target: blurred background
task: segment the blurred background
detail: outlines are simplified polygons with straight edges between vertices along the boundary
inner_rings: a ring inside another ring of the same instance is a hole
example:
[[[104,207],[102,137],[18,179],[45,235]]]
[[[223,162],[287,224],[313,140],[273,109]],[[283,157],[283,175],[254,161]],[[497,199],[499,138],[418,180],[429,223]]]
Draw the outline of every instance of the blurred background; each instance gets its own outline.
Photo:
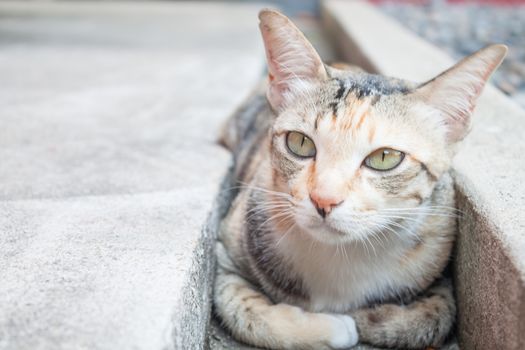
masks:
[[[482,0],[476,1],[458,0],[367,0],[373,5],[425,39],[448,52],[453,58],[458,59],[469,54],[491,43],[504,43],[510,48],[507,58],[494,75],[492,82],[506,94],[510,96],[521,105],[525,107],[525,0]],[[291,0],[265,1],[281,8],[288,15],[299,19],[303,29],[316,40],[315,27],[315,19],[319,16],[320,2],[316,0],[295,1]]]
[[[456,60],[491,43],[503,43],[509,46],[509,53],[501,68],[497,70],[493,78],[493,83],[520,104],[525,107],[525,0],[480,0],[476,1],[462,0],[365,0],[372,4],[385,14],[393,18],[412,31],[446,51]],[[246,3],[261,4],[278,8],[294,19],[322,53],[323,58],[329,61],[337,59],[326,42],[326,37],[320,31],[318,23],[321,8],[320,0],[224,0],[222,1],[206,1],[210,3],[228,3],[232,5]],[[9,22],[9,16],[0,9],[0,15],[3,20],[0,24],[0,43],[17,40],[17,23]],[[163,41],[158,35],[146,36],[144,35],[132,36],[134,41],[151,42]],[[99,31],[89,32],[88,28],[83,28],[83,39],[90,40],[101,35]],[[52,31],[57,24],[49,21],[39,27],[45,32]],[[21,6],[31,7],[33,3],[44,4],[58,1],[20,1]],[[75,24],[74,17],[79,17],[77,12],[71,19],[72,26],[78,28],[78,20]],[[110,29],[104,33],[105,39],[113,37]],[[199,1],[166,1],[193,4]],[[135,3],[146,4],[151,1],[131,1]],[[151,29],[151,34],[163,31],[160,26],[157,31]],[[190,23],[194,24],[190,18],[185,18]],[[140,33],[142,28],[134,28]],[[83,1],[71,1],[78,4]],[[99,3],[111,3],[106,0]],[[215,21],[221,19],[209,19]]]

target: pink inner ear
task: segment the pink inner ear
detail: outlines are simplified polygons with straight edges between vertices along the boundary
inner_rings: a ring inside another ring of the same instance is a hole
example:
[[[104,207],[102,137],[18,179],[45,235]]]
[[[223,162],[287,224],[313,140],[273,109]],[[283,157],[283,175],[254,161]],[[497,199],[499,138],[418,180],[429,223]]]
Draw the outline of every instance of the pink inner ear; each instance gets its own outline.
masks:
[[[270,103],[274,109],[278,109],[282,106],[284,105],[284,95],[286,92],[282,85],[280,86],[276,84],[270,84],[268,88],[267,94],[267,98]]]
[[[285,99],[285,95],[293,88],[286,82],[291,79],[315,80],[325,79],[327,75],[322,62],[320,58],[311,45],[304,36],[290,20],[281,14],[275,11],[265,10],[260,13],[260,28],[264,43],[269,71],[270,87],[268,93],[268,97],[270,102],[274,108],[279,109]]]
[[[269,77],[271,78],[270,82],[274,80],[276,76],[280,77],[279,71],[278,69],[278,65],[276,61],[272,50],[265,41],[266,48],[267,62],[269,70]]]
[[[295,33],[288,33],[280,29],[281,35],[264,27],[263,31],[263,35],[266,51],[267,61],[269,68],[270,74],[278,81],[286,80],[292,77],[305,78],[316,78],[318,75],[318,65],[322,64],[319,58],[310,56],[316,55],[315,52],[311,53],[307,44],[306,39],[300,37],[296,37]],[[319,60],[317,65],[315,60]]]
[[[471,115],[475,108],[477,100],[490,76],[499,65],[506,53],[506,47],[499,45],[493,45],[479,51],[461,61],[453,67],[420,88],[417,93],[423,96],[426,103],[441,111],[443,116],[445,125],[447,125],[449,142],[458,142],[468,133]]]

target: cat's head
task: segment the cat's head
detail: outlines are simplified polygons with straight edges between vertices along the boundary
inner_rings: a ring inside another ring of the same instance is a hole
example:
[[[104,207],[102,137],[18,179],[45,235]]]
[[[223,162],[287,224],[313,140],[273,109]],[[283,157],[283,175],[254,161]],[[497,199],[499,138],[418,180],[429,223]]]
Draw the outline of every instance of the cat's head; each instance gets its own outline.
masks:
[[[357,70],[343,70],[325,66],[312,46],[288,18],[275,11],[265,10],[260,13],[260,26],[266,50],[269,75],[267,97],[277,116],[272,124],[271,135],[272,182],[274,191],[284,192],[292,196],[294,219],[299,226],[321,241],[334,242],[366,239],[367,235],[391,224],[391,218],[407,208],[418,208],[428,199],[441,176],[449,170],[456,146],[468,133],[471,115],[477,99],[490,75],[500,64],[508,49],[502,45],[494,45],[478,51],[428,82],[420,84],[370,74]]]

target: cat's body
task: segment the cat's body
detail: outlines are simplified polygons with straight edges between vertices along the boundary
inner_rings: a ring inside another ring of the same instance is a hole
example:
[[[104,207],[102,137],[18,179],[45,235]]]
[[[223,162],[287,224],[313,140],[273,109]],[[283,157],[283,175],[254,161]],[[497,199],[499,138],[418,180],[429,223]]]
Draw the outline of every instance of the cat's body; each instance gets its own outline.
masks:
[[[260,18],[269,64],[268,105],[258,93],[228,126],[223,141],[236,155],[236,175],[241,188],[222,226],[217,245],[218,269],[214,300],[216,313],[236,337],[251,344],[265,347],[293,349],[347,348],[359,341],[379,346],[415,349],[441,345],[451,330],[455,316],[455,306],[450,283],[441,276],[449,260],[456,230],[453,182],[448,172],[455,145],[465,134],[466,120],[444,121],[430,94],[442,81],[420,85],[368,74],[356,69],[338,69],[324,66],[301,34],[284,16],[272,11],[263,11]],[[472,107],[466,103],[446,106],[447,111]],[[498,61],[482,72],[485,76],[497,66]],[[495,61],[502,56],[501,49],[492,54]]]

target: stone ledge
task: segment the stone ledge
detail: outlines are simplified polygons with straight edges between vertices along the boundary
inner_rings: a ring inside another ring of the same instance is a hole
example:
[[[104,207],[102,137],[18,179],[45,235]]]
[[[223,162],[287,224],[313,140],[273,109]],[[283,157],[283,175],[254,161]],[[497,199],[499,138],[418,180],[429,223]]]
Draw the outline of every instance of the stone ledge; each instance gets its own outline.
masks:
[[[525,204],[525,188],[522,183],[525,178],[525,168],[520,161],[525,153],[525,112],[515,103],[491,86],[487,86],[479,101],[474,117],[474,128],[454,161],[454,172],[458,194],[457,205],[465,213],[460,220],[455,266],[459,313],[458,318],[460,343],[464,349],[523,349],[525,345],[525,241],[523,234],[525,227],[525,217],[521,210]],[[453,64],[453,60],[440,50],[407,30],[395,21],[381,14],[370,5],[360,1],[325,0],[322,7],[322,19],[329,36],[336,40],[344,59],[361,65],[370,71],[417,81],[425,81]]]

